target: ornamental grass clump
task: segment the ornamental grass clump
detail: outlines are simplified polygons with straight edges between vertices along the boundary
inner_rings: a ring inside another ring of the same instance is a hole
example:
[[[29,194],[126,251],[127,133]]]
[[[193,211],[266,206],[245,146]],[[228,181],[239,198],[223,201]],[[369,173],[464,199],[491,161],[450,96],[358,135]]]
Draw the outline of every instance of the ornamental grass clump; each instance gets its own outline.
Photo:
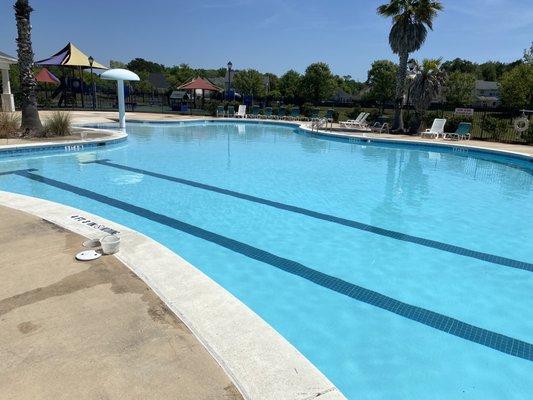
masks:
[[[14,136],[16,132],[18,132],[20,128],[21,123],[21,119],[19,115],[15,113],[9,112],[0,112],[0,138],[8,138]]]
[[[44,130],[45,136],[69,136],[72,132],[72,126],[71,115],[67,112],[57,111],[52,114],[46,121],[44,125]]]

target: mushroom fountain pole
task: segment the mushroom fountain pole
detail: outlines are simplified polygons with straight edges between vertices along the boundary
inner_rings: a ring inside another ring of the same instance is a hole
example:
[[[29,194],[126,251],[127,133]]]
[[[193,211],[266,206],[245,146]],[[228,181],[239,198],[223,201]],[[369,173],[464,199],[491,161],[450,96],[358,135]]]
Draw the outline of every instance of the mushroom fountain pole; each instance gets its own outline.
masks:
[[[125,120],[125,106],[124,85],[124,81],[122,80],[117,80],[118,105],[119,115],[119,128],[123,129],[126,127]]]
[[[107,80],[116,80],[117,82],[118,107],[119,111],[119,125],[120,129],[125,129],[126,125],[125,112],[124,83],[124,81],[139,81],[140,79],[138,75],[128,70],[122,69],[113,69],[105,71],[101,74],[100,78]]]

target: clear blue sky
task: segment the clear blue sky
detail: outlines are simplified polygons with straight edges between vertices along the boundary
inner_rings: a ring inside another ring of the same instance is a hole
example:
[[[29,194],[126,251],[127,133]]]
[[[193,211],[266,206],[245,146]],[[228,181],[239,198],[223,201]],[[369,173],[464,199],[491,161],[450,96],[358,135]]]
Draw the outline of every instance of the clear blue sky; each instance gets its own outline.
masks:
[[[326,61],[335,73],[363,80],[372,61],[381,58],[396,59],[389,49],[387,39],[391,22],[375,14],[376,7],[386,0],[148,0],[87,0],[29,0],[35,10],[32,17],[34,50],[37,59],[47,57],[70,41],[105,65],[112,59],[126,62],[135,57],[141,57],[168,65],[187,63],[194,67],[215,68],[224,67],[230,59],[236,68],[255,68],[265,72],[282,73],[291,68],[302,72],[308,64],[317,61]],[[521,57],[524,48],[528,47],[533,39],[533,0],[444,0],[445,11],[438,17],[425,45],[416,57],[466,58],[478,62],[489,60],[513,61]],[[1,0],[0,5],[0,50],[15,55],[16,28],[12,6],[15,0]]]

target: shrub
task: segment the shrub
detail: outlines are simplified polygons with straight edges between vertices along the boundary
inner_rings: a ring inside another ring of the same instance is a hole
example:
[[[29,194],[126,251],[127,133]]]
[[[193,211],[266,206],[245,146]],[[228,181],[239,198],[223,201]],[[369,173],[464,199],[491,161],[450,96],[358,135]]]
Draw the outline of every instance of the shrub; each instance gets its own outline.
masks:
[[[52,114],[46,121],[44,124],[44,130],[45,136],[66,136],[70,135],[72,130],[71,115],[67,112],[57,111]]]
[[[204,110],[211,116],[216,116],[216,111],[219,105],[220,106],[224,106],[224,102],[215,100],[211,100],[207,102],[206,102],[204,106]]]
[[[431,127],[432,124],[434,119],[441,118],[441,113],[437,111],[429,111],[424,114],[422,118],[423,126],[427,127]],[[446,129],[448,129],[448,126],[446,126]]]
[[[4,112],[0,112],[0,138],[7,138],[12,135],[20,129],[21,120],[19,115],[15,113]]]
[[[373,109],[368,113],[370,114],[367,118],[367,122],[375,122],[381,115],[381,113],[379,109]]]
[[[483,122],[483,131],[491,134],[490,138],[499,141],[507,135],[509,127],[509,122],[507,119],[503,119],[492,116],[488,115],[490,116],[486,116]]]
[[[300,109],[301,114],[308,117],[312,114],[313,110],[317,108],[311,103],[307,103],[309,102],[302,104],[301,108]]]

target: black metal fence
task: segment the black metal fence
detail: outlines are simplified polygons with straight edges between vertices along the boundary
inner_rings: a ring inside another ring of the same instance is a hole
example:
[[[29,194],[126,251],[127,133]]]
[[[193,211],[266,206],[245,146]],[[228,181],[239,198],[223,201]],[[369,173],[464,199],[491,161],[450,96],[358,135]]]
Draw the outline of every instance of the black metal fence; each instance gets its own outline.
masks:
[[[475,109],[473,116],[455,116],[455,108],[446,107],[442,105],[434,105],[426,114],[426,125],[429,125],[431,120],[438,117],[448,119],[447,131],[451,131],[461,121],[471,122],[473,126],[472,139],[512,143],[533,144],[533,114],[529,113],[529,129],[519,134],[514,128],[514,121],[522,114],[517,110],[495,109],[496,108]],[[144,93],[126,89],[126,107],[128,111],[143,112],[184,114],[178,99],[172,99],[169,93]],[[63,93],[52,97],[52,93],[40,86],[37,94],[39,103],[43,109],[93,110],[93,95],[90,88],[86,86],[82,102],[81,93]],[[394,111],[390,108],[380,109],[369,104],[342,104],[332,105],[328,104],[321,107],[321,109],[334,108],[339,119],[343,120],[349,118],[358,110],[371,112],[371,120],[382,114],[391,116]],[[117,109],[116,91],[112,88],[97,88],[95,99],[95,109],[99,111],[109,111]],[[195,104],[189,102],[187,114],[205,115],[215,108],[209,106],[209,100],[204,104],[200,100]],[[404,113],[408,116],[414,114],[412,110],[407,109]],[[15,94],[16,102],[20,96]]]

